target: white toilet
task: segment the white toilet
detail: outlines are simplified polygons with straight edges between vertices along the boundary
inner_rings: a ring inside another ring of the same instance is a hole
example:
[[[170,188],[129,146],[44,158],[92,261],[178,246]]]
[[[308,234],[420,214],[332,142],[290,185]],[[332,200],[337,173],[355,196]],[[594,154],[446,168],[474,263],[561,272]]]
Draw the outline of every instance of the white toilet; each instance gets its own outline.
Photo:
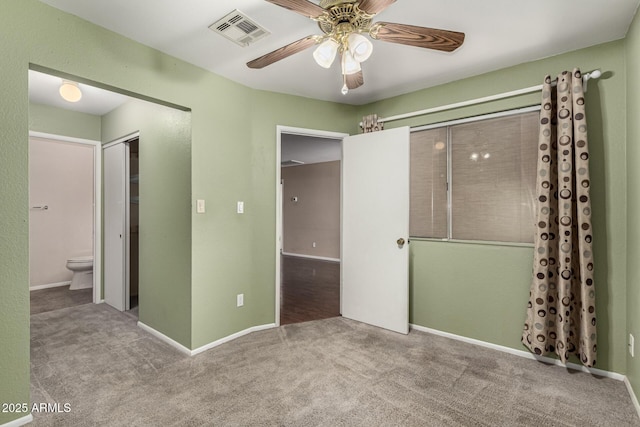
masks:
[[[68,259],[65,267],[73,272],[72,280],[70,285],[69,290],[76,290],[89,288],[93,287],[93,256],[81,256]]]

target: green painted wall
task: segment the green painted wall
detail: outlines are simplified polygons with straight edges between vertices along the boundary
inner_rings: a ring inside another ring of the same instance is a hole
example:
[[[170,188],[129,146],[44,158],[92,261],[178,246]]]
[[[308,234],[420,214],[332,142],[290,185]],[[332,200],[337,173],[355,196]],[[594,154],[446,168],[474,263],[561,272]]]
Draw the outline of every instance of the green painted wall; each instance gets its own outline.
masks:
[[[626,159],[627,175],[627,333],[633,334],[636,340],[640,339],[640,262],[640,225],[637,220],[640,216],[640,195],[637,191],[640,187],[640,126],[640,82],[638,78],[640,74],[640,16],[637,14],[625,41],[626,53],[627,77],[627,155]],[[640,341],[636,341],[634,358],[627,353],[627,374],[637,397],[640,397]]]
[[[167,182],[175,171],[169,166],[163,179],[145,184],[167,213],[178,217],[178,232],[159,230],[159,238],[191,253],[191,283],[185,254],[172,278],[182,281],[174,286],[162,285],[141,309],[143,319],[192,349],[246,328],[274,322],[276,124],[356,133],[359,116],[373,112],[386,116],[538,84],[546,72],[554,74],[577,65],[587,70],[599,67],[608,72],[603,79],[590,85],[588,113],[594,182],[594,220],[599,301],[600,345],[599,368],[625,372],[626,296],[626,208],[625,133],[625,42],[616,42],[491,73],[361,107],[353,107],[252,90],[144,46],[34,0],[5,0],[0,7],[0,46],[3,104],[0,114],[2,158],[0,196],[0,257],[3,261],[0,306],[0,402],[27,402],[29,398],[28,207],[27,149],[29,124],[27,74],[30,64],[75,77],[84,82],[191,108],[191,191],[183,178],[187,148],[185,134],[175,135],[175,145],[163,143],[159,154],[146,160],[159,160],[158,169],[177,150],[179,162],[177,183]],[[530,273],[529,249],[413,241],[412,246],[412,322],[518,348]],[[441,120],[538,102],[534,95],[415,120],[411,123]],[[155,266],[173,265],[175,250],[164,249],[144,255]],[[207,214],[195,214],[191,203],[199,197],[207,200]],[[158,195],[165,184],[182,193],[177,199]],[[236,200],[246,201],[246,213],[238,216],[235,211]],[[245,307],[235,308],[235,294],[245,292]],[[17,414],[0,414],[0,424],[21,417]],[[167,118],[167,125],[184,123],[182,115]],[[170,326],[159,317],[164,314],[179,320]],[[109,135],[109,123],[102,140],[121,135]],[[165,215],[160,208],[152,215]]]
[[[220,130],[213,123],[208,133],[216,135],[205,145],[193,146],[193,199],[207,199],[207,215],[193,214],[194,231],[193,238],[193,348],[197,348],[241,330],[254,326],[275,323],[275,272],[276,126],[281,125],[342,132],[355,131],[356,108],[303,98],[241,88],[231,88],[236,92],[228,94],[238,101],[223,107],[233,112],[227,126]],[[245,214],[236,214],[236,201],[245,201]],[[236,296],[239,292],[244,294],[244,307],[236,308]],[[222,113],[219,111],[210,111],[211,118]],[[249,139],[250,145],[240,144]]]
[[[256,90],[252,96],[253,107],[251,173],[250,180],[255,204],[259,209],[258,214],[253,219],[250,241],[252,245],[252,263],[251,278],[253,299],[262,302],[253,308],[253,318],[256,325],[272,323],[275,317],[275,269],[276,255],[275,251],[276,185],[276,125],[296,127],[354,134],[358,132],[359,113],[357,107],[310,100],[303,98],[281,95]]]
[[[94,115],[67,110],[39,104],[29,103],[29,130],[63,136],[99,141],[101,136],[101,117]]]
[[[107,143],[138,131],[140,135],[139,144],[140,195],[139,214],[139,318],[141,322],[172,338],[188,348],[191,344],[191,114],[187,112],[140,100],[132,100],[102,117],[102,142]]]
[[[410,313],[411,323],[476,339],[520,349],[521,324],[524,320],[523,314],[527,301],[533,248],[434,242],[412,240],[410,260]]]
[[[594,252],[596,259],[596,283],[598,295],[598,368],[622,373],[626,372],[625,340],[626,318],[626,235],[624,226],[626,222],[625,109],[626,76],[623,40],[536,61],[363,106],[362,114],[376,113],[383,117],[476,98],[541,84],[545,74],[555,75],[564,70],[579,66],[584,72],[599,68],[605,73],[600,81],[590,81],[587,96],[587,114],[590,138],[594,235]],[[523,350],[520,338],[528,296],[532,257],[530,248],[488,246],[414,240],[411,244],[411,323]],[[539,103],[539,93],[387,124],[387,128],[431,123]]]
[[[174,265],[176,251],[184,250],[177,272],[168,273],[168,278],[176,278],[179,283],[141,291],[141,319],[189,347],[199,346],[254,325],[274,322],[274,295],[275,127],[279,123],[292,125],[343,130],[349,120],[345,116],[357,109],[300,98],[258,92],[161,53],[34,0],[8,0],[2,2],[0,17],[0,52],[3,76],[1,87],[4,107],[0,113],[2,160],[0,175],[3,183],[1,191],[0,256],[3,261],[0,306],[0,402],[29,402],[28,209],[27,153],[29,124],[27,74],[30,67],[74,78],[85,83],[191,109],[191,191],[181,175],[188,167],[184,162],[187,146],[163,144],[159,153],[145,157],[150,163],[158,159],[168,181],[179,171],[179,182],[169,183],[163,179],[140,185],[143,195],[153,193],[161,205],[152,214],[159,217],[176,214],[180,217],[175,229],[154,230],[165,249],[147,253],[146,259],[162,272]],[[207,214],[196,215],[190,204],[195,197],[207,199]],[[157,194],[167,185],[182,192],[177,199]],[[235,309],[235,294],[247,293],[247,304],[241,309]],[[164,161],[179,150],[180,167],[176,170]],[[246,215],[235,215],[236,200],[246,201]],[[18,418],[21,414],[0,414],[0,424]],[[105,124],[103,141],[120,135],[109,135],[111,124]],[[170,127],[184,120],[168,117],[165,124]],[[191,295],[175,291],[191,287]],[[191,252],[190,266],[184,265]],[[168,242],[177,247],[168,251]],[[150,274],[151,282],[158,276]]]
[[[2,2],[0,17],[0,54],[3,59],[3,102],[0,143],[3,148],[1,175],[3,180],[0,232],[3,236],[0,254],[3,260],[0,336],[3,348],[0,360],[0,400],[18,402],[29,401],[29,374],[28,225],[27,139],[29,128],[27,74],[29,67],[71,77],[89,84],[191,109],[191,190],[187,182],[141,181],[142,196],[154,191],[161,208],[143,216],[179,215],[179,221],[170,228],[155,230],[165,249],[153,251],[140,245],[146,261],[167,274],[163,284],[154,288],[141,286],[141,320],[189,347],[195,348],[254,325],[274,322],[275,212],[275,128],[277,124],[342,131],[355,130],[356,108],[301,98],[256,91],[222,78],[50,7],[36,0],[9,0]],[[185,145],[162,144],[161,152],[145,158],[165,169],[165,178],[171,180],[176,172],[183,178]],[[105,117],[102,141],[117,138],[122,131],[141,127],[130,121],[135,115],[114,125]],[[191,207],[194,198],[207,199],[207,214],[197,215]],[[176,199],[159,193],[166,184],[182,194]],[[175,154],[176,148],[181,162],[177,171],[164,160]],[[246,201],[246,214],[235,215],[236,200]],[[245,307],[235,308],[236,293],[246,293]],[[165,124],[170,127],[183,122],[182,118],[164,117]],[[174,264],[177,251],[182,253],[177,271],[166,272]],[[20,416],[15,414],[0,414],[0,424]],[[168,286],[166,278],[175,278],[177,283]],[[150,272],[149,282],[154,282],[158,275]],[[176,247],[168,250],[167,241]],[[163,222],[162,217],[150,221]]]
[[[0,354],[0,402],[29,402],[29,330],[28,209],[28,59],[20,43],[13,44],[17,34],[24,34],[24,21],[13,20],[10,16],[13,9],[18,9],[18,1],[10,10],[5,10],[4,3],[0,15],[0,52],[3,78],[0,82],[3,106],[0,110],[0,146],[2,150],[0,173],[0,233],[3,237],[0,241],[0,257],[3,267],[0,276],[0,340],[2,347]],[[27,414],[0,413],[0,425]]]

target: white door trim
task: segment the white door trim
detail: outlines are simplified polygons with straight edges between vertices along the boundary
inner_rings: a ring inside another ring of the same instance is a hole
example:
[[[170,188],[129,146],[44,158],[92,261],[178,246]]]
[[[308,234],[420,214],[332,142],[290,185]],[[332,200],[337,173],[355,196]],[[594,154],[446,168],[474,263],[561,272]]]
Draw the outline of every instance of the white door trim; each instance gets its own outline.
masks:
[[[107,148],[114,145],[128,141],[132,139],[139,138],[140,136],[140,131],[136,131],[129,134],[114,140],[110,142],[103,145],[102,146],[103,149]]]
[[[282,134],[300,135],[341,140],[350,135],[346,133],[318,130],[277,125],[276,128],[277,133],[276,160],[276,178],[275,182],[276,192],[276,227],[275,270],[275,325],[280,327],[280,302],[281,280],[281,272],[280,255],[283,248],[282,233],[282,223],[283,219],[282,212],[281,158]]]
[[[33,131],[29,131],[29,137],[44,138],[58,141],[89,145],[94,146],[94,234],[94,243],[93,254],[94,258],[93,269],[93,302],[97,304],[103,301],[102,288],[102,225],[101,221],[102,217],[102,145],[101,141],[70,137],[59,135]]]

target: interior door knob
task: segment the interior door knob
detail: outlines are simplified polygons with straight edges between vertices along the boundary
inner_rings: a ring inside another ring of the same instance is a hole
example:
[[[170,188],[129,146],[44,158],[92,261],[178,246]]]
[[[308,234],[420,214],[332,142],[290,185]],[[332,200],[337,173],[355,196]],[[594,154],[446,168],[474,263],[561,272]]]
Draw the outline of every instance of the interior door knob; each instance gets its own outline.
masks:
[[[402,248],[404,246],[405,242],[406,241],[402,238],[400,238],[397,240],[397,244],[399,248]]]

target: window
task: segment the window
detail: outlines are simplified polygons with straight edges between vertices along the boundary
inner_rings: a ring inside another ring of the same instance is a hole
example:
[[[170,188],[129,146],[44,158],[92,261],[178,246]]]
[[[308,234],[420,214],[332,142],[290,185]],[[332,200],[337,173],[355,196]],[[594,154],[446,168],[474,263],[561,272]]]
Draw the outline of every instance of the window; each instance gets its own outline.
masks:
[[[413,131],[411,135],[411,187],[410,236],[443,239],[527,243],[533,243],[534,227],[534,208],[539,114],[537,110],[527,109],[455,122]]]
[[[448,237],[447,216],[448,209],[447,188],[447,127],[413,132],[410,141],[410,234],[414,236],[438,238],[444,238]]]

